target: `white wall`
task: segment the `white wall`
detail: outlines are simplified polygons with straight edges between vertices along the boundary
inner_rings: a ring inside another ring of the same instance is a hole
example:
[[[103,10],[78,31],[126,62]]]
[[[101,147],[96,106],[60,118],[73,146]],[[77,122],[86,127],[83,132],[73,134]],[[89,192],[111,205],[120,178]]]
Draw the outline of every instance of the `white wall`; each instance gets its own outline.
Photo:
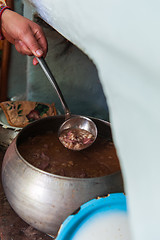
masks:
[[[94,62],[98,70],[101,82],[109,104],[112,127],[114,138],[120,159],[124,177],[129,209],[131,225],[134,239],[139,240],[156,240],[160,239],[159,217],[160,215],[160,192],[159,188],[160,182],[160,149],[159,145],[160,139],[160,80],[160,16],[159,12],[160,6],[160,2],[156,0],[136,0],[132,1],[124,0],[93,0],[78,1],[72,0],[32,0],[39,13],[47,22],[68,39],[75,44],[87,54]]]

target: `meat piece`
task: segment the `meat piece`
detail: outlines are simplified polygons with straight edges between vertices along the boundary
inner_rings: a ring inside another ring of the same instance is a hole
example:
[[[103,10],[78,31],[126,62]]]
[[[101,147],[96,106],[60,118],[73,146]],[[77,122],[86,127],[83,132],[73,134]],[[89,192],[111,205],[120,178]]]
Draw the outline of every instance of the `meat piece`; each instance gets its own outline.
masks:
[[[50,164],[50,160],[48,156],[44,154],[46,153],[42,152],[40,158],[41,156],[42,161],[41,159],[40,164],[38,167],[42,170],[45,170],[49,165]]]

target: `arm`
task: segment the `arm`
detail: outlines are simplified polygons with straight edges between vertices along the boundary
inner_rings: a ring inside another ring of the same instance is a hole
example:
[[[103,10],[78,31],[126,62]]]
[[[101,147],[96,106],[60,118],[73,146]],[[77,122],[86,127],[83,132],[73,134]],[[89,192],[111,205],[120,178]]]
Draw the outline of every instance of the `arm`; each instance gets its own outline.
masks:
[[[14,44],[17,51],[21,53],[21,54],[30,55],[28,56],[34,55],[38,57],[44,56],[45,57],[47,53],[47,41],[43,32],[40,26],[39,25],[24,17],[15,12],[8,9],[6,9],[2,12],[1,19],[1,30],[3,35],[10,43]],[[34,57],[33,62],[34,66],[38,63],[36,59]],[[4,0],[3,0],[3,4],[4,4]]]

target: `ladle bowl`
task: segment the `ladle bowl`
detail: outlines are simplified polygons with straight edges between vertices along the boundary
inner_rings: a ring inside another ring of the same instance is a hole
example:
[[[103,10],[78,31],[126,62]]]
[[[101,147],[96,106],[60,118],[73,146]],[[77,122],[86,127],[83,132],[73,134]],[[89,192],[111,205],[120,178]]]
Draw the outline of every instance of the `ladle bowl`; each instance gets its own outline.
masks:
[[[73,116],[64,122],[60,127],[58,132],[59,140],[60,138],[60,137],[63,132],[64,131],[70,129],[79,129],[84,130],[88,132],[93,136],[93,140],[89,145],[90,146],[96,140],[97,134],[97,127],[94,126],[96,126],[91,119],[88,118],[84,116],[79,116],[79,115],[77,116]],[[82,150],[88,147],[88,145],[89,144],[82,144],[79,149],[71,149],[74,150]],[[62,143],[63,145],[63,142]]]
[[[97,128],[94,122],[89,118],[83,116],[77,115],[76,117],[72,116],[68,107],[65,101],[61,91],[57,83],[57,82],[49,68],[44,58],[43,57],[39,58],[36,57],[40,65],[51,84],[55,89],[63,107],[65,114],[65,121],[60,127],[58,133],[59,139],[64,130],[70,129],[72,131],[73,129],[77,129],[84,130],[91,134],[92,136],[92,141],[86,144],[82,144],[78,149],[74,149],[70,147],[69,149],[74,150],[83,150],[83,149],[88,147],[93,144],[97,137]],[[63,144],[63,141],[60,140],[63,145],[68,148],[67,145]],[[77,138],[81,135],[77,136]]]

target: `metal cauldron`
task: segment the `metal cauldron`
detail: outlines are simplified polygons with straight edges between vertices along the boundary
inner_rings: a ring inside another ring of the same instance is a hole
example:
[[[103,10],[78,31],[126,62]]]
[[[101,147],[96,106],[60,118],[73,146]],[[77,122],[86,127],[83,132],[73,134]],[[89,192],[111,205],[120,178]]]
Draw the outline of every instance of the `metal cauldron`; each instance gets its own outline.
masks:
[[[52,235],[56,235],[61,224],[64,220],[84,203],[99,196],[104,196],[109,193],[118,192],[123,192],[123,183],[121,173],[117,172],[114,174],[102,177],[92,178],[73,178],[54,175],[38,169],[28,163],[18,152],[18,145],[23,139],[29,136],[34,136],[42,131],[54,129],[57,131],[59,127],[64,120],[64,116],[57,116],[55,117],[50,117],[39,120],[30,124],[22,129],[7,150],[3,160],[2,171],[2,183],[7,198],[11,206],[22,219],[32,226],[41,231]],[[106,136],[107,138],[111,138],[110,124],[102,120],[91,118],[96,123],[99,134]]]

